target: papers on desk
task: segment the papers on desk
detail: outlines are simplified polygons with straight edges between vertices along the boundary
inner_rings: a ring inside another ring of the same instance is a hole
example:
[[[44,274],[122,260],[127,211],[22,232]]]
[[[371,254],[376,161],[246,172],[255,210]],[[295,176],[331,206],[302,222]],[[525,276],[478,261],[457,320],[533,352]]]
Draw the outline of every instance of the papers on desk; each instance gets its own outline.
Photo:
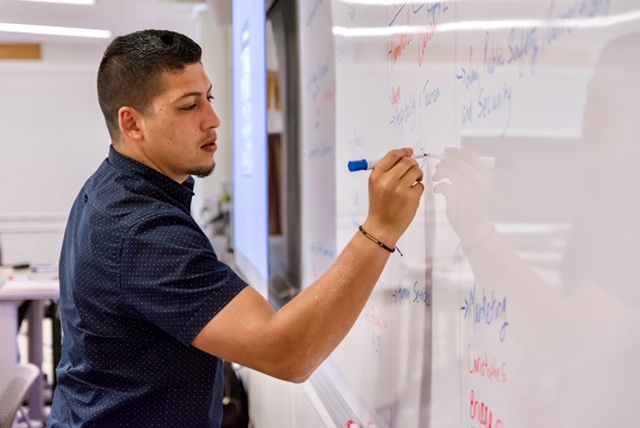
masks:
[[[47,281],[58,280],[58,270],[56,265],[36,265],[30,266],[28,263],[23,265],[7,266],[0,266],[0,283],[11,281],[19,281],[23,282],[34,281]],[[19,268],[15,266],[20,266]]]
[[[42,265],[44,266],[33,266],[17,269],[5,266],[0,267],[0,301],[23,300],[36,300],[57,299],[59,295],[59,284],[57,266]]]
[[[15,281],[10,280],[5,282],[0,288],[0,301],[7,300],[32,300],[53,299],[57,299],[59,295],[59,283],[57,279],[52,279],[48,280],[37,280]]]

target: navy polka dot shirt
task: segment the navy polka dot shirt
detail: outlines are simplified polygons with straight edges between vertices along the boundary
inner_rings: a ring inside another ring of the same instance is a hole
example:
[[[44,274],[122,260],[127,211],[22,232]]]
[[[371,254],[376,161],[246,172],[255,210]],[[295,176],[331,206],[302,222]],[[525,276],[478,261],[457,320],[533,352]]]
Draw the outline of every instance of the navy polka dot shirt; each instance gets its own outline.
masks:
[[[190,215],[190,206],[194,181],[191,177],[181,185],[162,174],[119,153],[111,147],[108,157],[81,190],[72,208],[66,229],[60,261],[60,310],[64,335],[61,360],[56,372],[58,377],[49,423],[49,427],[219,427],[222,415],[223,367],[221,360],[191,346],[192,340],[211,319],[246,286],[245,282],[218,259],[208,239]]]

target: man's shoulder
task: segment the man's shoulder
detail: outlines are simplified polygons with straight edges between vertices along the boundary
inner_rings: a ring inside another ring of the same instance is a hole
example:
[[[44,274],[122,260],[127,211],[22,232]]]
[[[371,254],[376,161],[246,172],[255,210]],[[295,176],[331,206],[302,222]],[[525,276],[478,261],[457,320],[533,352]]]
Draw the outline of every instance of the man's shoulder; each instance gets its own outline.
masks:
[[[107,164],[103,164],[86,183],[83,189],[86,193],[88,198],[92,198],[96,208],[103,212],[116,216],[120,220],[127,220],[134,222],[149,216],[163,212],[177,212],[176,207],[159,194],[158,190],[147,180],[134,172],[114,168]]]
[[[86,182],[80,191],[72,208],[68,221],[67,233],[73,236],[89,238],[92,242],[99,236],[101,242],[108,241],[114,243],[121,242],[137,230],[159,223],[159,218],[163,218],[165,223],[172,223],[171,218],[180,218],[182,214],[180,210],[163,200],[155,197],[152,192],[145,191],[143,183],[137,183],[136,178],[129,174],[113,171],[114,168],[103,168],[104,163]]]

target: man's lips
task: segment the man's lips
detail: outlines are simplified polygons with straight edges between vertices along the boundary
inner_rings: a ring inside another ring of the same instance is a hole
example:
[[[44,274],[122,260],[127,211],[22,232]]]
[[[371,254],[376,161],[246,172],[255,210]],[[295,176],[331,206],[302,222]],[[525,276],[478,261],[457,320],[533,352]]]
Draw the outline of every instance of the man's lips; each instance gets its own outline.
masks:
[[[217,146],[215,138],[214,140],[209,141],[202,145],[201,148],[207,151],[215,152],[217,150]]]

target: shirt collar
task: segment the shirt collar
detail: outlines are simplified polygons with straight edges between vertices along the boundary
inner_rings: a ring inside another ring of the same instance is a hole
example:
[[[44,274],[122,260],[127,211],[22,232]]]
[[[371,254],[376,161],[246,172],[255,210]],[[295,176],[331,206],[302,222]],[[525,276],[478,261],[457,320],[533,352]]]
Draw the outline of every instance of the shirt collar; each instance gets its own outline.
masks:
[[[140,175],[149,183],[153,185],[181,203],[188,209],[190,208],[191,200],[192,199],[195,180],[192,176],[188,176],[186,180],[181,184],[161,173],[135,160],[120,153],[111,145],[109,151],[108,162],[116,168]]]

